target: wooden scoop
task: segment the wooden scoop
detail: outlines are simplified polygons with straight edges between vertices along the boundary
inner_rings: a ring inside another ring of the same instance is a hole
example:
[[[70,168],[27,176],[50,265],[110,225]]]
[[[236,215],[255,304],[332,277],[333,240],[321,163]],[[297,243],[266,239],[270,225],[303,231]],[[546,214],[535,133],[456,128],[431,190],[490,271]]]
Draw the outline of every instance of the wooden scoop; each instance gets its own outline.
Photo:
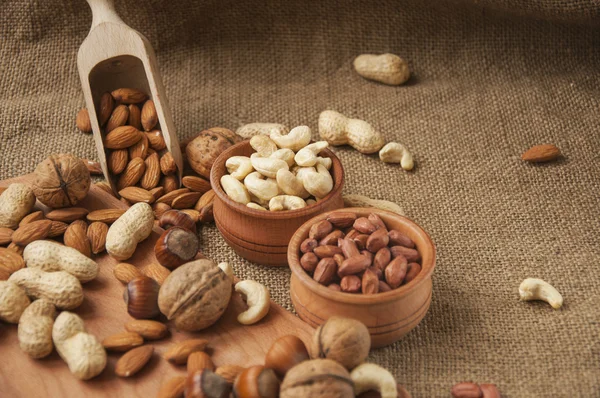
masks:
[[[166,148],[172,155],[178,167],[179,184],[181,183],[183,164],[181,152],[167,99],[154,52],[148,40],[141,34],[124,23],[115,11],[113,0],[86,0],[92,9],[93,17],[92,26],[78,53],[78,68],[100,162],[104,175],[115,193],[117,192],[115,178],[108,171],[102,130],[99,124],[97,114],[102,94],[120,88],[135,88],[144,91],[154,102],[158,117],[157,128],[161,130],[165,140]]]

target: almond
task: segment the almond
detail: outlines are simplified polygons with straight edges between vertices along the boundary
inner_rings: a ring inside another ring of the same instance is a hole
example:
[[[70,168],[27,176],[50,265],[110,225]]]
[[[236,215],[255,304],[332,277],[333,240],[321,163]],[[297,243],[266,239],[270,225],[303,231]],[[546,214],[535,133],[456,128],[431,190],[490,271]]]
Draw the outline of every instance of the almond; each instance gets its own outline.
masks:
[[[92,223],[88,226],[87,232],[87,236],[90,242],[92,254],[96,254],[100,253],[105,250],[106,236],[108,232],[109,226],[105,223],[96,221]]]
[[[145,203],[153,203],[154,199],[153,195],[148,191],[142,188],[131,186],[123,189],[119,191],[119,195],[128,200],[129,202],[134,203],[144,202]]]
[[[145,159],[145,171],[143,176],[140,182],[141,187],[148,190],[155,188],[158,184],[160,180],[161,173],[158,154],[154,153]]]
[[[170,275],[171,271],[165,267],[157,263],[150,263],[146,268],[144,273],[149,277],[153,279],[160,285],[162,285],[167,277]]]
[[[114,196],[114,191],[113,193],[112,189],[109,184],[105,181],[99,181],[101,182],[94,183],[93,186],[107,193],[112,196]]]
[[[163,136],[160,130],[153,130],[145,133],[146,137],[148,138],[150,147],[156,151],[160,151],[166,148],[166,144]]]
[[[180,195],[173,199],[171,207],[175,209],[184,209],[193,207],[195,205],[202,195],[200,192],[191,192],[185,193]]]
[[[89,212],[87,209],[79,207],[72,207],[70,208],[57,209],[51,211],[46,214],[46,218],[53,221],[60,221],[68,223],[76,220],[85,218]]]
[[[142,272],[136,267],[131,264],[127,263],[118,263],[113,269],[113,273],[117,280],[125,284],[129,283],[132,280],[140,276],[144,276]]]
[[[180,188],[182,189],[177,189],[167,193],[159,198],[156,202],[159,203],[164,203],[170,206],[172,206],[172,204],[173,200],[182,194],[188,193],[191,191],[187,188]]]
[[[170,176],[165,176],[163,177],[161,185],[162,185],[164,189],[164,193],[166,194],[178,189],[179,187],[178,178],[174,175],[168,175]]]
[[[157,395],[157,398],[178,398],[183,397],[186,383],[187,377],[181,376],[175,376],[170,379],[161,386]]]
[[[204,350],[208,344],[208,341],[204,339],[190,339],[178,343],[172,346],[163,354],[163,358],[168,361],[174,364],[183,364],[187,363],[188,358],[191,353],[200,351],[204,351]]]
[[[115,101],[125,104],[136,104],[144,101],[149,97],[145,93],[140,90],[133,88],[121,88],[110,92]]]
[[[99,162],[94,161],[87,159],[82,159],[91,175],[101,175],[103,174],[101,166]]]
[[[402,246],[394,246],[390,248],[393,259],[399,256],[405,257],[407,261],[412,262],[416,262],[420,260],[420,253],[416,249],[412,249]]]
[[[127,122],[129,117],[129,108],[125,105],[118,105],[113,111],[106,125],[105,130],[106,135],[118,127],[124,126]]]
[[[328,221],[334,226],[338,228],[346,228],[352,226],[357,217],[355,213],[349,212],[336,211],[332,213],[327,217],[327,221]]]
[[[385,269],[384,273],[385,277],[385,282],[393,289],[394,289],[400,286],[404,280],[408,269],[408,265],[406,260],[403,256],[399,256],[392,260]]]
[[[153,196],[155,201],[162,196],[164,192],[164,188],[161,186],[150,189],[149,191]]]
[[[323,245],[325,246],[321,246],[317,247],[313,250],[314,254],[318,256],[320,258],[332,257],[336,254],[341,254],[342,250],[337,246],[329,245]]]
[[[142,134],[142,138],[135,144],[129,148],[129,157],[132,159],[138,157],[144,159],[148,156],[149,144],[148,139],[145,134]]]
[[[76,125],[79,130],[84,133],[88,134],[92,132],[92,128],[89,116],[89,114],[86,108],[82,108],[77,114],[76,119]]]
[[[87,220],[91,222],[96,222],[96,221],[105,223],[110,224],[117,220],[120,216],[124,214],[126,210],[122,209],[100,209],[102,210],[97,210],[90,212],[87,216]]]
[[[522,160],[535,163],[551,161],[557,159],[560,155],[560,150],[555,145],[549,144],[545,144],[541,145],[537,145],[532,147],[521,155]]]
[[[357,219],[356,220],[353,225],[353,228],[363,234],[370,234],[374,232],[377,228],[374,224],[365,217],[361,217]]]
[[[168,331],[167,326],[160,322],[152,320],[136,320],[138,319],[127,322],[125,326],[126,331],[137,333],[147,340],[155,340],[160,339],[166,336]]]
[[[143,175],[145,171],[145,164],[143,159],[139,158],[135,158],[130,161],[122,175],[119,178],[117,182],[117,189],[121,190],[126,187],[133,186],[140,180]]]
[[[106,135],[104,139],[104,144],[106,148],[111,149],[124,149],[129,147],[133,145],[142,139],[143,133],[135,128],[131,126],[122,126],[116,128]]]
[[[12,242],[12,235],[14,232],[11,228],[1,227],[0,230],[0,245],[6,245]]]
[[[88,257],[91,257],[91,244],[89,239],[87,236],[87,225],[85,221],[81,220],[77,220],[70,224],[66,230],[64,234],[64,244],[77,250],[81,253]]]
[[[113,174],[118,174],[122,173],[125,169],[127,165],[129,158],[127,149],[118,149],[110,152],[108,156],[107,162],[108,170]]]
[[[209,181],[208,181],[203,178],[195,176],[184,176],[181,183],[192,191],[203,193],[202,194],[210,190],[211,190],[211,186]]]
[[[42,220],[45,218],[43,212],[41,211],[36,211],[27,215],[20,221],[19,226],[20,227],[21,227],[31,222],[36,221]]]
[[[210,202],[210,203],[202,207],[199,213],[198,222],[207,223],[213,222],[214,220],[213,206],[213,202]]]
[[[141,346],[143,343],[143,339],[138,333],[130,332],[120,332],[107,337],[102,341],[102,344],[106,350],[110,351],[123,352],[127,351],[135,347]]]
[[[25,267],[25,263],[21,255],[12,250],[5,248],[0,248],[0,269],[5,271],[11,274]]]
[[[343,239],[344,235],[343,231],[337,229],[335,230],[334,230],[318,242],[319,245],[334,245],[338,243],[338,239]]]
[[[122,377],[129,377],[135,374],[144,367],[151,358],[154,351],[154,347],[150,345],[145,345],[131,350],[123,355],[115,364],[115,375]]]
[[[43,239],[47,237],[51,227],[53,221],[47,220],[41,220],[37,221],[34,221],[27,224],[22,227],[20,227],[13,233],[12,238],[12,242],[20,246],[25,246],[33,241]]]
[[[237,365],[223,365],[216,368],[215,373],[219,375],[225,379],[228,383],[232,384],[240,373],[246,369],[242,367]]]
[[[114,105],[114,100],[110,93],[106,92],[101,96],[98,115],[99,121],[100,126],[104,126],[110,117],[113,111]]]
[[[336,273],[338,267],[336,262],[332,257],[328,257],[320,260],[316,267],[313,275],[313,279],[319,283],[324,285],[328,285],[333,279]]]
[[[371,234],[367,240],[366,244],[366,248],[370,253],[375,253],[382,248],[387,247],[389,242],[389,238],[388,233],[386,229],[380,228]]]
[[[374,257],[373,262],[373,266],[377,267],[379,270],[383,271],[387,265],[388,265],[391,260],[391,251],[386,246],[378,251],[377,252]]]
[[[23,255],[24,247],[20,246],[13,242],[11,242],[7,247],[6,249],[10,250],[16,253],[21,256]]]
[[[211,189],[202,195],[196,204],[194,208],[194,209],[198,211],[202,211],[203,207],[204,207],[213,203],[214,202],[215,194],[214,190]]]
[[[322,220],[312,225],[309,231],[309,238],[319,240],[323,239],[326,236],[332,231],[333,227],[330,222],[326,220]]]
[[[52,221],[52,224],[49,232],[47,237],[50,238],[54,238],[63,235],[68,227],[68,224],[64,222],[58,221]]]
[[[190,216],[194,222],[198,222],[200,218],[200,212],[196,210],[192,209],[183,209],[182,212]]]
[[[361,288],[363,294],[375,294],[379,292],[379,277],[370,269],[366,269],[362,277],[362,284]]]
[[[171,210],[171,207],[165,203],[154,203],[153,208],[156,220],[157,219],[159,219],[166,211]]]
[[[140,108],[136,105],[131,103],[128,107],[129,111],[129,116],[128,123],[129,125],[134,127],[139,130],[143,129],[142,128],[141,121],[141,112]]]
[[[145,131],[151,131],[155,127],[158,122],[158,118],[155,106],[153,101],[149,98],[144,104],[142,108],[141,117],[142,125]]]
[[[413,248],[415,247],[415,243],[407,236],[396,230],[391,230],[388,232],[389,240],[389,244],[392,246],[404,246],[409,248]]]
[[[215,367],[213,362],[208,354],[202,351],[197,351],[199,352],[194,352],[189,355],[187,362],[187,369],[189,375],[197,371],[207,369],[214,371]]]
[[[160,167],[163,174],[166,175],[173,174],[176,170],[177,169],[176,164],[170,152],[166,152],[160,159]]]
[[[371,264],[370,259],[366,256],[361,254],[361,255],[351,257],[345,260],[339,268],[338,271],[338,275],[341,279],[345,276],[359,273],[365,271]]]

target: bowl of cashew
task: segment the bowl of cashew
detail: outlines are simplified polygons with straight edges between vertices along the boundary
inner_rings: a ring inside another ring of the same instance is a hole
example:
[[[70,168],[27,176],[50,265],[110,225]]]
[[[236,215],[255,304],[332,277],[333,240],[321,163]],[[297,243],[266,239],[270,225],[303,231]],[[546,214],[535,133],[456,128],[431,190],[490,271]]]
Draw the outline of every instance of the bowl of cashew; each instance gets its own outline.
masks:
[[[226,181],[230,177],[226,164],[228,159],[236,157],[251,157],[255,150],[247,140],[226,149],[215,161],[211,170],[211,185],[215,193],[215,198],[213,208],[215,223],[226,242],[232,247],[237,254],[249,261],[264,265],[275,266],[287,266],[287,256],[288,244],[297,228],[318,214],[343,207],[342,191],[344,179],[344,172],[340,161],[330,149],[317,148],[319,158],[331,159],[331,165],[329,170],[333,184],[331,190],[323,197],[300,208],[295,208],[294,203],[280,202],[277,211],[270,211],[251,207],[233,200],[225,191],[222,186],[222,176]],[[246,178],[249,182],[264,183],[265,179],[254,181],[251,176]]]

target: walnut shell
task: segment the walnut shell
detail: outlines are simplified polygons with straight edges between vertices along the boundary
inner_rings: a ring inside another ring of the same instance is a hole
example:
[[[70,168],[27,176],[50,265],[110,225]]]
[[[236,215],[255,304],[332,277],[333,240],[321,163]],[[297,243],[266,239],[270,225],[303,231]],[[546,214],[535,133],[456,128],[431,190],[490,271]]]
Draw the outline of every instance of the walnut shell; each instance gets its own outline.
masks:
[[[359,321],[353,319],[338,317],[331,317],[315,331],[310,348],[310,354],[311,358],[326,358],[336,361],[342,365],[349,371],[364,361],[368,355],[371,344],[371,339],[367,327]]]
[[[347,370],[335,361],[327,359],[315,359],[302,362],[288,371],[281,385],[280,392],[280,398],[302,398],[306,397],[317,398],[337,398],[354,397],[354,392],[353,383]]]
[[[91,183],[90,174],[84,162],[80,159],[70,154],[52,154],[45,160],[36,167],[35,172],[36,176],[32,186],[34,194],[40,202],[49,207],[56,208],[70,207],[75,205],[87,196]]]
[[[210,179],[210,171],[213,164],[217,157],[225,150],[231,146],[243,140],[229,129],[218,127],[214,127],[209,129],[201,131],[194,139],[190,141],[185,150],[188,162],[193,170],[205,178]]]
[[[232,283],[225,273],[210,260],[203,259],[187,263],[174,270],[166,279],[159,290],[158,303],[161,312],[170,320],[174,320],[176,327],[183,331],[195,331],[204,329],[215,323],[222,315],[226,309],[230,300],[232,291]]]

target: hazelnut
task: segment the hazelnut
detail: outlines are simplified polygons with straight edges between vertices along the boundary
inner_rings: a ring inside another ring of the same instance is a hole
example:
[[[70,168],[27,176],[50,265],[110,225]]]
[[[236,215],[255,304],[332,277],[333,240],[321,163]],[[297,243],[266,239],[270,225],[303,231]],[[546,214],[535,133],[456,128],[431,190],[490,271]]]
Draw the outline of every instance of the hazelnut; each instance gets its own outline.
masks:
[[[162,233],[155,245],[155,255],[158,262],[169,269],[173,269],[193,259],[199,251],[199,240],[196,234],[189,230],[178,227],[172,227]]]
[[[218,156],[229,147],[243,140],[230,130],[222,127],[214,127],[209,129],[201,131],[196,137],[186,145],[185,152],[188,162],[192,169],[205,178],[209,179],[212,165]]]
[[[185,386],[185,398],[229,398],[231,391],[231,385],[222,377],[208,369],[204,369],[191,373],[187,378]]]
[[[353,383],[347,370],[335,361],[327,359],[313,359],[315,360],[304,361],[288,371],[281,385],[280,398],[290,398],[305,397],[318,398],[341,397],[354,397],[354,392]]]
[[[306,347],[302,340],[295,336],[291,335],[286,335],[276,340],[266,354],[265,362],[265,366],[274,370],[277,375],[281,377],[284,377],[288,370],[303,361],[309,359],[309,355]]]
[[[232,286],[230,278],[218,267],[212,261],[201,259],[183,265],[173,271],[164,282],[160,289],[158,297],[158,303],[160,310],[169,320],[173,320],[177,328],[183,331],[195,331],[207,328],[216,322],[222,315],[226,309],[230,300],[232,292]]]
[[[159,226],[164,229],[168,229],[172,227],[179,227],[190,231],[196,233],[196,226],[195,222],[191,216],[182,211],[176,210],[168,210],[161,215],[159,221]]]
[[[61,208],[74,206],[86,197],[90,187],[91,181],[89,170],[82,160],[70,154],[52,154],[35,168],[35,178],[32,185],[33,192],[39,201],[45,205],[52,208]]]
[[[338,362],[348,370],[352,369],[364,361],[369,352],[371,344],[371,339],[367,327],[359,321],[353,319],[338,317],[331,317],[315,331],[310,347],[310,354],[311,358],[327,358]]]
[[[158,305],[158,295],[160,286],[152,279],[146,276],[142,276],[134,279],[129,282],[124,292],[124,299],[127,306],[127,310],[130,315],[137,319],[147,319],[156,317],[160,313]]]
[[[274,371],[271,369],[258,365],[246,369],[239,374],[235,381],[233,388],[233,393],[236,398],[275,398],[279,396],[280,383]]]

